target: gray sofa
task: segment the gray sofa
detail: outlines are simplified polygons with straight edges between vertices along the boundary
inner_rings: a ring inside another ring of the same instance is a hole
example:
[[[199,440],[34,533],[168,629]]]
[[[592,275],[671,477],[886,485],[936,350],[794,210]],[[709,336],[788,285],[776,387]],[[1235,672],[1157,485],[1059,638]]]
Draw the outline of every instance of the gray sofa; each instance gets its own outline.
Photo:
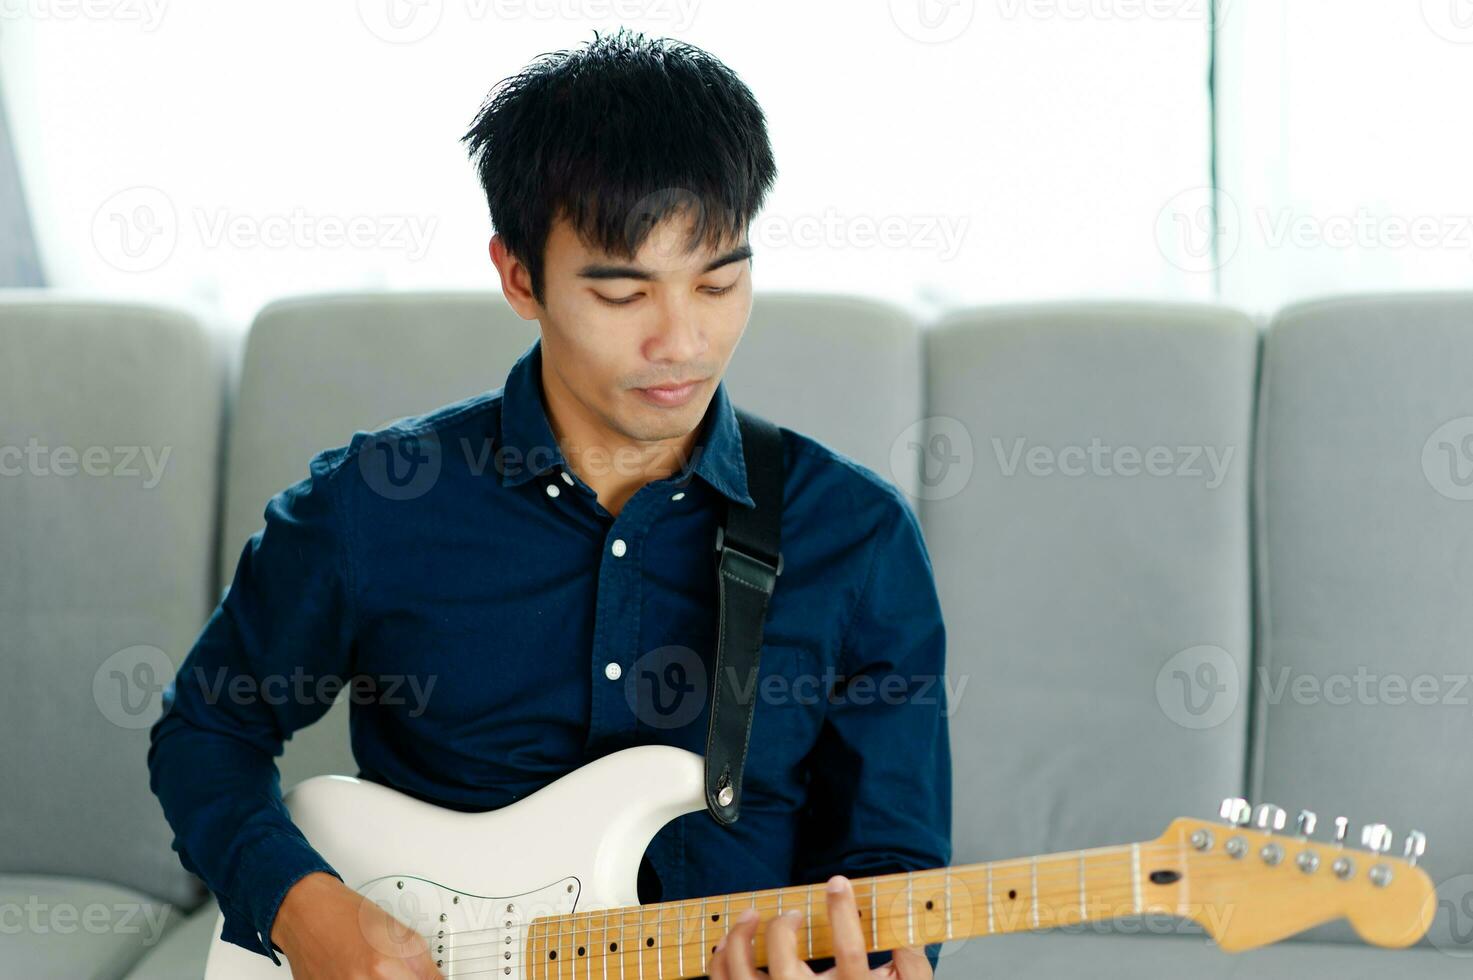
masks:
[[[1455,764],[1473,736],[1473,645],[1473,293],[1340,297],[1291,307],[1266,324],[1215,306],[1117,302],[976,308],[924,323],[886,305],[840,297],[762,294],[726,380],[736,402],[827,443],[910,491],[924,528],[947,619],[956,787],[955,863],[1153,839],[1175,815],[1212,816],[1221,797],[1247,798],[1429,833],[1428,868],[1443,899],[1429,940],[1407,952],[1370,950],[1339,926],[1251,954],[1223,955],[1197,928],[1148,918],[947,944],[937,976],[1466,977],[1473,951],[1473,781]],[[315,296],[270,304],[243,340],[188,311],[43,292],[6,291],[0,297],[0,647],[5,802],[0,808],[0,976],[151,979],[199,976],[216,907],[177,862],[143,762],[162,687],[210,613],[270,496],[301,478],[312,453],[389,422],[495,386],[536,333],[492,292]],[[343,705],[293,739],[281,761],[284,787],[320,771],[353,772]]]

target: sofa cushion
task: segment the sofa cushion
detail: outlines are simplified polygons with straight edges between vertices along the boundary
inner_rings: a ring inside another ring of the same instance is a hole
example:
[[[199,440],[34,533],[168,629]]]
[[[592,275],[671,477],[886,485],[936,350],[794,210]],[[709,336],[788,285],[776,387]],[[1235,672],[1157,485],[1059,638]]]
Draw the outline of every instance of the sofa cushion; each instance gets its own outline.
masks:
[[[922,441],[927,481],[920,508],[947,624],[953,752],[956,774],[954,840],[957,863],[1140,841],[1158,836],[1174,816],[1211,816],[1220,798],[1241,794],[1246,750],[1247,697],[1216,697],[1228,680],[1247,676],[1250,632],[1248,487],[1257,330],[1248,317],[1216,307],[1115,303],[1007,307],[954,314],[926,335],[929,430]]]
[[[126,980],[196,980],[202,976],[212,943],[215,939],[219,907],[214,901],[209,901],[174,926],[160,942],[151,948],[126,975]]]
[[[56,876],[0,875],[0,976],[36,980],[116,980],[127,975],[134,963],[161,944],[182,916],[173,906],[152,900],[140,892],[97,881]]]
[[[1432,939],[1473,951],[1473,822],[1473,782],[1456,777],[1456,761],[1473,738],[1473,601],[1473,293],[1431,293],[1334,298],[1291,306],[1275,318],[1264,345],[1256,509],[1260,622],[1253,797],[1288,807],[1318,810],[1324,826],[1338,813],[1350,817],[1353,843],[1364,823],[1384,822],[1396,832],[1398,852],[1409,829],[1426,831],[1430,844],[1424,865],[1440,886],[1442,914]]]
[[[186,312],[130,303],[113,303],[42,292],[0,293],[0,446],[22,450],[0,456],[0,556],[0,659],[6,674],[0,689],[0,738],[10,747],[0,760],[0,781],[8,788],[0,814],[0,872],[68,875],[111,881],[169,901],[197,904],[203,893],[169,847],[173,836],[148,785],[148,727],[159,715],[162,691],[208,616],[225,362],[219,344]]]

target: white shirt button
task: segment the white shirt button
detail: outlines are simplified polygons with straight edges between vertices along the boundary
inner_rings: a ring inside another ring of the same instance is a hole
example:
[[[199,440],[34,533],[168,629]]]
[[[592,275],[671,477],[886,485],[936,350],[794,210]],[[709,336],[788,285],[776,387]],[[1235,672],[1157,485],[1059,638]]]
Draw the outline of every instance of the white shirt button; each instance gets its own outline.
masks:
[[[546,491],[549,496],[555,498],[559,496],[560,490],[556,484],[547,484]]]
[[[685,491],[675,493],[672,497],[672,501],[679,501],[685,497]]]
[[[622,674],[622,668],[617,662],[611,662],[607,664],[604,672],[607,679],[614,681],[618,680]]]
[[[561,476],[565,483],[571,486],[574,485],[574,481],[571,475],[566,471],[562,471]]]
[[[611,547],[612,552],[615,557],[620,557],[624,556],[627,550],[626,542],[622,539],[615,539]]]

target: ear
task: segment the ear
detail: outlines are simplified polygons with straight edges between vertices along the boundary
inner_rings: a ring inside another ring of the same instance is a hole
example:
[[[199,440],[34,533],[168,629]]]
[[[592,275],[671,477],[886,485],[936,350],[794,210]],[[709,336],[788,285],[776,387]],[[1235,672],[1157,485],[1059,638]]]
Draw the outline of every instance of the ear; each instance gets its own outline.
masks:
[[[508,250],[501,235],[495,233],[489,241],[488,252],[500,278],[502,293],[513,310],[524,320],[540,319],[544,309],[532,294],[530,270],[520,259]]]

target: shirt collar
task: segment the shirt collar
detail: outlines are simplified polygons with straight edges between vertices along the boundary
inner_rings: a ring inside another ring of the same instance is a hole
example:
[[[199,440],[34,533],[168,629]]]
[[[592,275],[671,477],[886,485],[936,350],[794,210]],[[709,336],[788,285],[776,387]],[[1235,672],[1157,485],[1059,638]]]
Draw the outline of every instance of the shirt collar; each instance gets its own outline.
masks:
[[[498,453],[507,452],[507,465],[501,472],[503,486],[519,485],[548,471],[560,469],[572,472],[551,430],[542,394],[541,373],[541,340],[540,336],[514,363],[503,386]],[[748,490],[740,427],[723,380],[719,381],[704,418],[694,450],[679,474],[668,479],[682,485],[695,473],[728,499],[749,507],[756,505]]]

